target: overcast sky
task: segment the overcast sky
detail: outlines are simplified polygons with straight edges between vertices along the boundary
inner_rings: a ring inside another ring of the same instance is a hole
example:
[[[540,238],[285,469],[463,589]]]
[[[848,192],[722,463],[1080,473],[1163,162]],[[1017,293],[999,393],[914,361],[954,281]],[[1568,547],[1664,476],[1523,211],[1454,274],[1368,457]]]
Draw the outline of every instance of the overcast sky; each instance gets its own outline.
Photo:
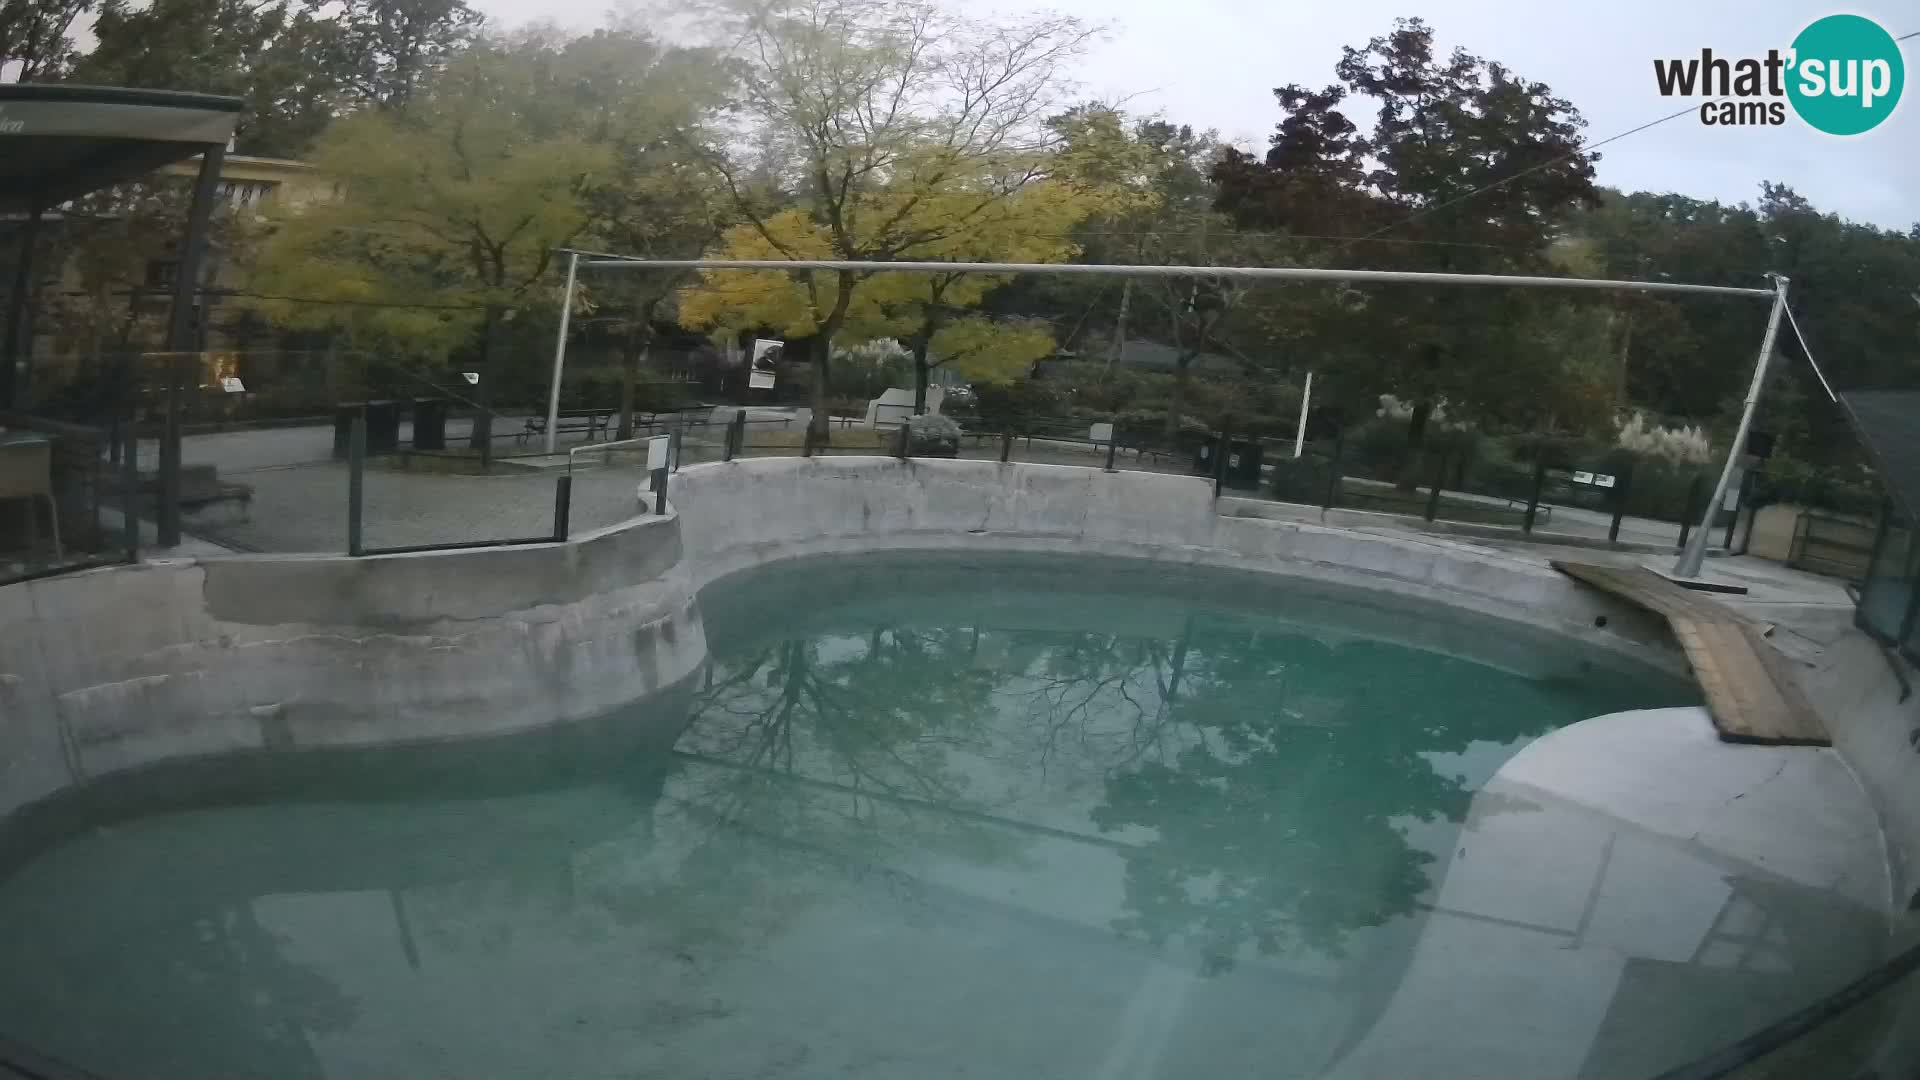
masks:
[[[1657,94],[1652,60],[1697,55],[1703,46],[1734,59],[1788,46],[1801,29],[1820,16],[1846,10],[1874,19],[1896,37],[1920,29],[1920,3],[1869,0],[1842,7],[1796,0],[1622,0],[1582,5],[1481,0],[1054,0],[1034,4],[1112,26],[1111,34],[1079,65],[1078,78],[1090,94],[1106,98],[1132,95],[1135,109],[1162,112],[1169,120],[1217,130],[1230,141],[1263,148],[1278,115],[1270,90],[1291,81],[1317,86],[1331,81],[1340,48],[1386,32],[1397,16],[1420,15],[1434,27],[1444,48],[1459,45],[1549,85],[1583,112],[1593,142],[1673,112],[1686,103]],[[1687,115],[1604,147],[1598,173],[1602,184],[1734,201],[1757,201],[1761,180],[1785,181],[1826,211],[1901,231],[1920,223],[1920,88],[1920,37],[1904,42],[1909,86],[1895,115],[1868,134],[1841,139],[1820,134],[1790,115],[1786,127],[1710,127]],[[549,17],[582,28],[597,22],[606,0],[478,0],[482,9],[503,22]],[[1017,0],[949,0],[962,9],[983,13],[1025,9]],[[1371,117],[1353,116],[1364,130]]]

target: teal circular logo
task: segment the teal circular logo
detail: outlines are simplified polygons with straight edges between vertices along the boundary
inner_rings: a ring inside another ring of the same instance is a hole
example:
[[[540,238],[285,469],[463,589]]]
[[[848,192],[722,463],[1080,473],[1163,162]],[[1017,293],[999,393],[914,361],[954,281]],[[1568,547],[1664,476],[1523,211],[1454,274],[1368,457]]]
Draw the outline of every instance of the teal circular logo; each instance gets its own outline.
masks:
[[[1893,113],[1904,86],[1904,65],[1899,46],[1888,32],[1866,17],[1839,13],[1814,21],[1795,38],[1787,89],[1789,99],[1800,117],[1818,130],[1835,135],[1856,135],[1873,129]]]

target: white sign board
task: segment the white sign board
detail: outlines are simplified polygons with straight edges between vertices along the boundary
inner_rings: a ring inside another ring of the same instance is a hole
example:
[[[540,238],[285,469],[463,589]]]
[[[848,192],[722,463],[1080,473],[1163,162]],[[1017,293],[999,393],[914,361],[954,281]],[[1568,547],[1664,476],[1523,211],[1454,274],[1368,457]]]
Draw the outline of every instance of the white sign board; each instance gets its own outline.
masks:
[[[465,381],[470,385],[477,385],[479,381],[479,373],[472,371],[466,371],[461,373]]]
[[[668,468],[670,464],[669,460],[671,437],[665,435],[650,437],[647,446],[647,467],[650,472]]]
[[[1616,477],[1608,474],[1595,474],[1593,482],[1595,486],[1603,488],[1613,488],[1616,484]]]
[[[1591,485],[1594,481],[1594,473],[1583,471],[1574,471],[1572,474],[1572,480],[1574,483]]]
[[[228,393],[245,393],[245,387],[241,379],[233,376],[230,376],[221,378],[221,384],[224,391]]]
[[[1106,423],[1096,423],[1090,426],[1088,437],[1090,441],[1104,444],[1113,440],[1113,423]]]
[[[778,340],[756,339],[754,343],[749,375],[749,389],[773,389],[776,383],[779,365],[783,359],[784,343]]]

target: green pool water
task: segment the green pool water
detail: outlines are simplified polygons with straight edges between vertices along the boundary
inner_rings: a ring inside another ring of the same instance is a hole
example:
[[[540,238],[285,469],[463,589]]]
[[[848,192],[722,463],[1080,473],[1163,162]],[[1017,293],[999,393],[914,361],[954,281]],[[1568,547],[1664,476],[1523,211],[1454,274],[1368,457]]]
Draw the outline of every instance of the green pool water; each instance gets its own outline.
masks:
[[[785,564],[722,582],[701,597],[713,659],[694,684],[581,728],[498,743],[159,772],[81,810],[63,838],[10,868],[0,887],[0,1038],[108,1077],[1302,1077],[1328,1075],[1380,1014],[1403,975],[1475,790],[1522,745],[1551,729],[1610,711],[1693,702],[1687,684],[1485,621],[1368,596],[1137,563],[919,555]]]

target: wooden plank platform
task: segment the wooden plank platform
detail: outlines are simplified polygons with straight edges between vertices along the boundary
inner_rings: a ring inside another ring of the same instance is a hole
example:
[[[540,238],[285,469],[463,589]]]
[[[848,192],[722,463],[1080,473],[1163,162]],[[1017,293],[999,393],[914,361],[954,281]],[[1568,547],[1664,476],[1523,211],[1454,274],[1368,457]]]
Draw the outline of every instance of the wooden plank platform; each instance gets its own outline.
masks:
[[[1551,565],[1569,576],[1663,616],[1678,639],[1706,697],[1708,709],[1722,740],[1733,742],[1831,746],[1830,737],[1790,671],[1786,660],[1765,640],[1763,627],[1701,593],[1681,587],[1642,567],[1626,567],[1557,561]]]

